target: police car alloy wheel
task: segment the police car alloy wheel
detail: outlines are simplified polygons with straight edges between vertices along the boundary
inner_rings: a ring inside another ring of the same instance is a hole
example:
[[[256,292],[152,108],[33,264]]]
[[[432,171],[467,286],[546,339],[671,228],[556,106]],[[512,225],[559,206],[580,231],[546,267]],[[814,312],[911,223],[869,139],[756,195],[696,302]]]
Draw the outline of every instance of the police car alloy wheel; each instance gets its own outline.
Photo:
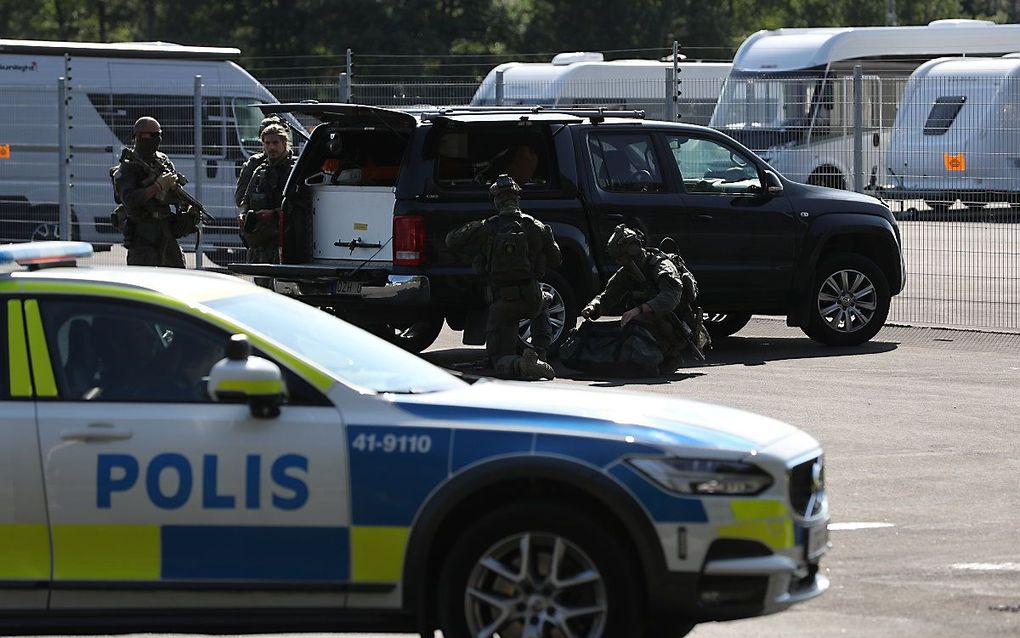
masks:
[[[597,638],[603,636],[641,636],[641,590],[629,551],[606,528],[606,524],[564,503],[542,502],[513,504],[486,516],[462,534],[451,550],[440,578],[439,615],[444,635],[450,638],[492,636],[503,638]]]
[[[868,259],[852,254],[836,254],[823,259],[816,271],[816,278],[812,290],[812,308],[808,323],[804,329],[808,336],[827,345],[857,345],[871,339],[882,327],[889,311],[890,295],[887,281],[880,269]]]

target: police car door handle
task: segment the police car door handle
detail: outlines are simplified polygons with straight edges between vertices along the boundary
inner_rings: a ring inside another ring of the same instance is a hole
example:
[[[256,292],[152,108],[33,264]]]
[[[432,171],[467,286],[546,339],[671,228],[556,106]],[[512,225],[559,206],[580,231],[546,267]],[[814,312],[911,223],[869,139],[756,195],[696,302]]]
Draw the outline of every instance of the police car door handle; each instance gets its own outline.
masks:
[[[126,440],[133,436],[133,431],[126,429],[117,427],[111,424],[103,423],[94,423],[83,429],[66,430],[61,433],[61,439],[72,441],[93,442]]]

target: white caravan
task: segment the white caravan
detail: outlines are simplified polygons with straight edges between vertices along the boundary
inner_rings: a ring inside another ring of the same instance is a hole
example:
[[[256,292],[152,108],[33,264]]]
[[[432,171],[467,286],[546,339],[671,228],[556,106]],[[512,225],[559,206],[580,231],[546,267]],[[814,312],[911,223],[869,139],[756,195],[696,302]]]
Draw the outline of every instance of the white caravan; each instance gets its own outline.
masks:
[[[732,136],[759,153],[781,173],[797,181],[838,188],[852,187],[854,132],[853,67],[861,64],[864,77],[862,88],[862,186],[876,188],[886,183],[884,151],[888,143],[888,133],[908,75],[921,64],[935,57],[949,55],[1000,55],[1016,50],[1020,39],[1020,25],[996,25],[990,22],[969,20],[937,20],[926,26],[818,28],[798,28],[760,31],[747,38],[737,51],[731,71],[710,124]]]
[[[238,245],[233,197],[238,168],[245,158],[260,148],[256,129],[263,113],[249,104],[276,101],[272,94],[235,62],[240,54],[239,49],[183,46],[164,43],[126,43],[104,44],[0,40],[0,241],[55,238],[58,221],[59,184],[58,109],[58,79],[67,75],[70,157],[68,172],[73,238],[101,244],[119,243],[122,238],[109,222],[114,205],[109,168],[117,162],[122,146],[129,144],[134,121],[143,115],[158,118],[163,130],[162,148],[191,182],[187,187],[193,194],[195,183],[201,182],[201,199],[218,223],[206,229],[207,244]],[[196,74],[202,76],[203,153],[201,175],[195,175],[194,144],[194,98]]]
[[[502,71],[503,85],[502,106],[538,105],[561,108],[604,106],[611,109],[643,109],[650,120],[667,118],[667,98],[670,94],[673,63],[668,61],[637,59],[606,61],[601,53],[579,52],[558,54],[548,63],[531,63],[511,62],[498,65],[489,72],[480,85],[470,104],[474,106],[497,106],[497,74]],[[709,122],[724,81],[730,71],[730,63],[685,62],[678,62],[678,112],[680,121],[704,125]]]
[[[958,199],[968,206],[978,206],[994,200],[1020,204],[1020,57],[1014,55],[998,58],[940,58],[920,66],[910,77],[892,131],[887,157],[891,195],[898,198],[922,198],[935,210],[946,209]]]

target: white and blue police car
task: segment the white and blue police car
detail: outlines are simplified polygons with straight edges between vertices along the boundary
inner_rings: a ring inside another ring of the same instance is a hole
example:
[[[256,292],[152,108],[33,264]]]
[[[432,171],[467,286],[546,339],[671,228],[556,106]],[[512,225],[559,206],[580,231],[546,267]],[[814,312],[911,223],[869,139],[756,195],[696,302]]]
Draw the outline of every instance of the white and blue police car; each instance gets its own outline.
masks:
[[[273,631],[374,629],[460,637],[667,637],[685,635],[696,622],[770,614],[820,595],[829,585],[818,564],[829,545],[822,448],[810,435],[780,422],[731,409],[664,398],[489,381],[469,383],[310,306],[225,275],[168,269],[74,267],[92,251],[87,243],[51,242],[0,247],[0,336],[6,340],[0,386],[0,632]]]

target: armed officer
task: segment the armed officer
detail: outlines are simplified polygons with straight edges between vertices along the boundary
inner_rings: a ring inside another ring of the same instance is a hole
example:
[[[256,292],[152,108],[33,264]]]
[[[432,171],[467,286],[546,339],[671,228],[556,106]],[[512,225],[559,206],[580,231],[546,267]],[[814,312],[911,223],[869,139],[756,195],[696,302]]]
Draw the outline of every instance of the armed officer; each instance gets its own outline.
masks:
[[[248,249],[248,263],[279,263],[279,224],[284,187],[294,162],[293,154],[289,146],[288,129],[281,124],[269,124],[261,133],[265,159],[255,170],[242,201],[242,207],[245,211],[242,217],[242,236]]]
[[[243,208],[244,197],[251,182],[253,176],[257,168],[265,161],[267,156],[263,150],[252,155],[244,162],[239,173],[235,190],[235,203],[239,208]],[[266,117],[262,120],[258,128],[258,133],[261,141],[262,134],[268,125],[277,124],[286,127],[284,120],[279,116],[274,114]]]
[[[549,297],[541,291],[539,281],[547,269],[559,266],[563,257],[549,227],[520,210],[520,188],[509,174],[500,174],[489,189],[497,214],[483,221],[473,221],[447,234],[447,246],[455,250],[470,247],[478,251],[474,268],[487,280],[487,296],[490,302],[486,331],[486,351],[498,375],[533,380],[556,377],[553,369],[545,360],[551,337],[548,313]],[[532,345],[521,355],[517,355],[518,329],[521,320],[531,320]]]
[[[123,221],[119,222],[124,234],[128,265],[162,266],[184,268],[184,256],[177,239],[196,232],[198,225],[197,212],[176,197],[181,186],[181,179],[169,158],[158,150],[161,142],[161,128],[158,121],[150,117],[142,117],[135,122],[133,130],[133,148],[124,148],[119,162],[112,172],[116,199],[122,206]],[[171,203],[177,208],[176,213],[171,207]]]
[[[692,274],[682,265],[682,271],[669,255],[657,249],[645,247],[644,235],[620,223],[616,228],[607,243],[607,254],[619,267],[607,284],[605,291],[595,297],[580,313],[587,319],[597,319],[602,313],[603,308],[627,308],[621,318],[621,325],[625,326],[631,321],[640,321],[653,336],[662,354],[662,360],[658,367],[660,374],[672,374],[682,364],[684,351],[689,351],[693,357],[703,361],[703,351],[710,346],[710,339],[703,326],[700,308],[694,307],[698,288]]]

